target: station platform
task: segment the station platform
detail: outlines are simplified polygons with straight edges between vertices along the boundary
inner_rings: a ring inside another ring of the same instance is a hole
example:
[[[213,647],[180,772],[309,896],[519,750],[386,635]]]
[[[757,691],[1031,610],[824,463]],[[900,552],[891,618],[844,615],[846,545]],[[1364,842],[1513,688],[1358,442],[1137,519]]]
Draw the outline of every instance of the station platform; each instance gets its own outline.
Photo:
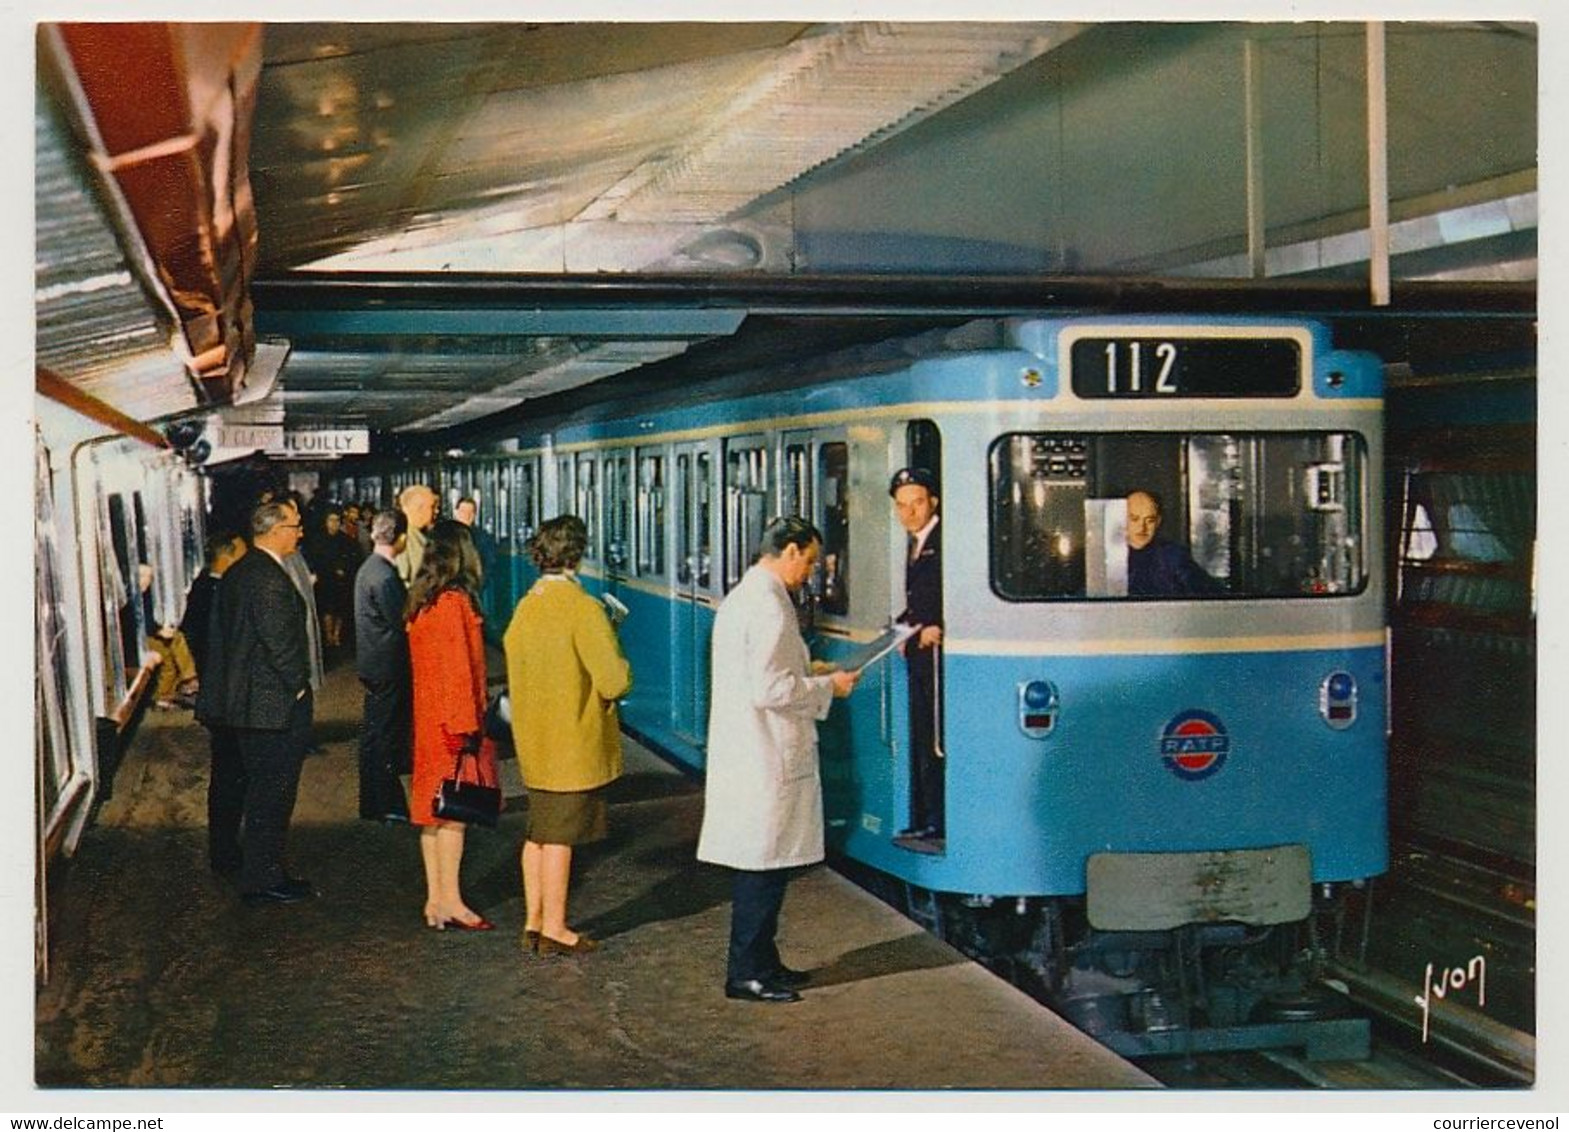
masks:
[[[503,763],[508,809],[497,831],[471,830],[463,870],[465,894],[498,928],[490,933],[435,932],[422,923],[424,888],[416,832],[358,820],[356,754],[360,703],[351,663],[339,662],[317,702],[317,750],[307,761],[290,839],[291,870],[314,881],[320,897],[295,906],[250,908],[206,867],[205,850],[206,733],[187,712],[148,713],[97,819],[62,872],[51,917],[51,978],[37,996],[35,1078],[39,1087],[596,1090],[997,1089],[1118,1089],[1156,1086],[1147,1075],[824,866],[791,882],[779,936],[785,961],[813,975],[801,1004],[767,1005],[727,1000],[721,993],[729,916],[727,875],[693,858],[701,810],[701,787],[629,741],[626,774],[611,794],[611,839],[579,851],[573,864],[572,923],[605,942],[596,954],[542,959],[522,952],[518,853],[526,800],[513,763]]]

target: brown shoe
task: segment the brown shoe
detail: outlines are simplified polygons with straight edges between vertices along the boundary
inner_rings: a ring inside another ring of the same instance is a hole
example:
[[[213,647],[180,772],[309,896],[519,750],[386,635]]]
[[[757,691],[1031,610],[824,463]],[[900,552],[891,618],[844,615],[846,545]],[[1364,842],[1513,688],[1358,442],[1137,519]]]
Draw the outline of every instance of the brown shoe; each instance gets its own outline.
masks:
[[[599,942],[580,932],[577,941],[569,944],[541,934],[538,941],[538,953],[542,956],[557,954],[571,955],[591,952],[599,949]]]

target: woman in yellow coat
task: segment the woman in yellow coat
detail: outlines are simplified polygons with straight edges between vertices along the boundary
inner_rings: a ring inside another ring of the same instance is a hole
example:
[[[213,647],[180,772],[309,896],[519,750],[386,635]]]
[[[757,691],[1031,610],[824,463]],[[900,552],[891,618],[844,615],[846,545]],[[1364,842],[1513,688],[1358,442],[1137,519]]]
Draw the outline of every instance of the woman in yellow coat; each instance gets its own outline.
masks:
[[[604,610],[577,582],[575,572],[586,547],[586,525],[577,516],[565,515],[543,523],[527,548],[542,575],[517,607],[504,639],[514,740],[522,776],[529,793],[528,826],[521,855],[526,915],[524,945],[543,954],[592,951],[598,943],[566,926],[566,905],[573,846],[600,840],[606,835],[607,811],[604,788],[621,774],[623,766],[616,701],[631,689],[631,671]]]

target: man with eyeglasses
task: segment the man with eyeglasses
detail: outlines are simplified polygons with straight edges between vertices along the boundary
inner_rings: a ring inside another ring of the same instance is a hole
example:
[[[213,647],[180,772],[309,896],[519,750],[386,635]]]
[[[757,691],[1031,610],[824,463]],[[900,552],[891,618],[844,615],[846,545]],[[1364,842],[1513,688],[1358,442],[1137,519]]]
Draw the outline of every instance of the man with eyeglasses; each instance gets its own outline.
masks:
[[[301,542],[302,528],[298,512],[288,502],[268,502],[253,511],[250,524],[253,550],[233,564],[220,579],[213,605],[209,645],[211,679],[203,678],[196,714],[205,725],[231,727],[239,747],[244,778],[242,862],[239,878],[242,899],[251,906],[294,903],[315,894],[309,882],[286,874],[284,851],[310,728],[313,705],[305,602],[285,566]]]

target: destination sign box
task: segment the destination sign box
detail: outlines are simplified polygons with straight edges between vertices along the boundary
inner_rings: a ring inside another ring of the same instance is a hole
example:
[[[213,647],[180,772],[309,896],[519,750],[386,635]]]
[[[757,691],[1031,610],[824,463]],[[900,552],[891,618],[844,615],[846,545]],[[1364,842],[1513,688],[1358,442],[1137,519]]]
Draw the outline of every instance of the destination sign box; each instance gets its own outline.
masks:
[[[1303,362],[1301,344],[1292,338],[1246,337],[1207,338],[1174,336],[1126,337],[1081,337],[1072,343],[1069,360],[1072,390],[1078,397],[1100,399],[1207,398],[1266,398],[1295,396],[1301,387]]]

